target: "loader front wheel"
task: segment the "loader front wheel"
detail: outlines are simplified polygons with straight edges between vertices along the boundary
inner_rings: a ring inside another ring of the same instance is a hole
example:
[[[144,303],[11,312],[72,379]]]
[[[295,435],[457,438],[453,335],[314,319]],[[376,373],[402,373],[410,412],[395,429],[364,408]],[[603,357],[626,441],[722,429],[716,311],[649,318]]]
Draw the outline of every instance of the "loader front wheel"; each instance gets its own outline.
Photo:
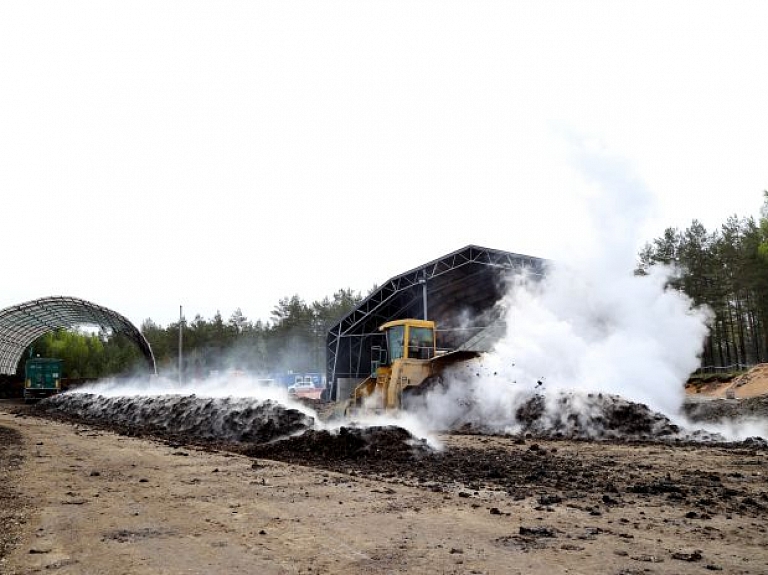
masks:
[[[402,393],[401,403],[403,409],[412,411],[425,406],[427,394],[436,391],[441,390],[445,388],[441,375],[433,375],[424,380],[420,385],[406,388]]]

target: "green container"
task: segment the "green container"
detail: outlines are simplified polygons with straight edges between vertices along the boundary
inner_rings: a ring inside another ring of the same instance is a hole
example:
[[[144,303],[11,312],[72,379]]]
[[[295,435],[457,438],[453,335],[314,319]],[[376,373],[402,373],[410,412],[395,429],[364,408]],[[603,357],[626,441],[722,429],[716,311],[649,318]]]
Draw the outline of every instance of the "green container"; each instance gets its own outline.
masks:
[[[58,393],[61,389],[62,367],[63,362],[59,359],[47,358],[31,358],[26,361],[25,373],[24,400],[45,397]]]

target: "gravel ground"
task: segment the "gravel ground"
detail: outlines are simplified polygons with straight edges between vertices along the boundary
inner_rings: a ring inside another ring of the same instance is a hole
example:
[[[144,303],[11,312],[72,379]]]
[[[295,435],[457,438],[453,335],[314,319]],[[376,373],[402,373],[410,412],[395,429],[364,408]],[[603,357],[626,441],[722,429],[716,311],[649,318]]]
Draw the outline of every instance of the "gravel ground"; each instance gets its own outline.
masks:
[[[444,449],[436,451],[398,427],[342,428],[337,434],[310,429],[281,441],[234,441],[165,426],[136,427],[111,419],[118,409],[86,422],[81,414],[47,411],[39,406],[15,406],[16,417],[0,406],[0,425],[22,431],[27,456],[18,482],[32,506],[29,521],[16,517],[23,536],[3,573],[167,573],[468,573],[672,575],[718,571],[737,574],[768,573],[766,522],[768,515],[768,446],[759,438],[737,443],[712,443],[675,440],[652,430],[669,425],[639,408],[623,409],[615,427],[631,424],[629,439],[592,440],[537,435],[534,431],[510,437],[464,432],[439,436]],[[274,412],[265,431],[280,430],[294,419],[290,412]]]
[[[21,435],[15,430],[0,425],[0,572],[3,572],[2,563],[17,542],[21,524],[25,521],[24,503],[16,484],[17,473],[23,460]]]

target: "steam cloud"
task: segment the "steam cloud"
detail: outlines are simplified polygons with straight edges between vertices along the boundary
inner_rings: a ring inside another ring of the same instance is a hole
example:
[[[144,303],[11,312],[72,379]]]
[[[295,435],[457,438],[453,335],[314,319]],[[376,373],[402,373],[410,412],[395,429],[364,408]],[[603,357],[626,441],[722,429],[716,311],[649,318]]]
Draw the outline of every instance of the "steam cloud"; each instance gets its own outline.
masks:
[[[574,162],[587,185],[581,187],[592,221],[586,225],[574,221],[575,232],[540,282],[524,276],[511,279],[511,288],[501,304],[508,331],[491,352],[476,365],[465,366],[448,373],[445,387],[428,394],[419,414],[433,427],[442,428],[468,424],[509,432],[521,428],[516,412],[537,393],[543,396],[549,421],[561,421],[566,403],[571,417],[585,428],[602,420],[594,401],[588,400],[588,394],[609,394],[645,404],[652,409],[677,418],[684,398],[684,382],[699,365],[699,355],[708,332],[709,310],[695,306],[687,296],[667,286],[675,269],[655,265],[647,275],[634,275],[641,228],[653,206],[651,194],[622,161],[582,143],[573,147]]]

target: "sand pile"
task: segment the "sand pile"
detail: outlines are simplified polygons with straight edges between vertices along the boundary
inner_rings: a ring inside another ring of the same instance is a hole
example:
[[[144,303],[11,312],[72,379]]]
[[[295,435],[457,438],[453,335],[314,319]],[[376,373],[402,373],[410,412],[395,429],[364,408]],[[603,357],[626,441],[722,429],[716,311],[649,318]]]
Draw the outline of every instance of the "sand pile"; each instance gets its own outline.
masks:
[[[733,389],[736,398],[744,398],[755,397],[768,394],[768,363],[763,363],[755,366],[746,373],[734,379],[731,385],[731,389]]]
[[[726,375],[714,375],[708,376],[702,380],[693,380],[686,386],[686,390],[690,395],[717,398],[725,398],[738,399],[756,397],[768,394],[768,362],[756,365],[745,373],[731,380],[724,379]]]

